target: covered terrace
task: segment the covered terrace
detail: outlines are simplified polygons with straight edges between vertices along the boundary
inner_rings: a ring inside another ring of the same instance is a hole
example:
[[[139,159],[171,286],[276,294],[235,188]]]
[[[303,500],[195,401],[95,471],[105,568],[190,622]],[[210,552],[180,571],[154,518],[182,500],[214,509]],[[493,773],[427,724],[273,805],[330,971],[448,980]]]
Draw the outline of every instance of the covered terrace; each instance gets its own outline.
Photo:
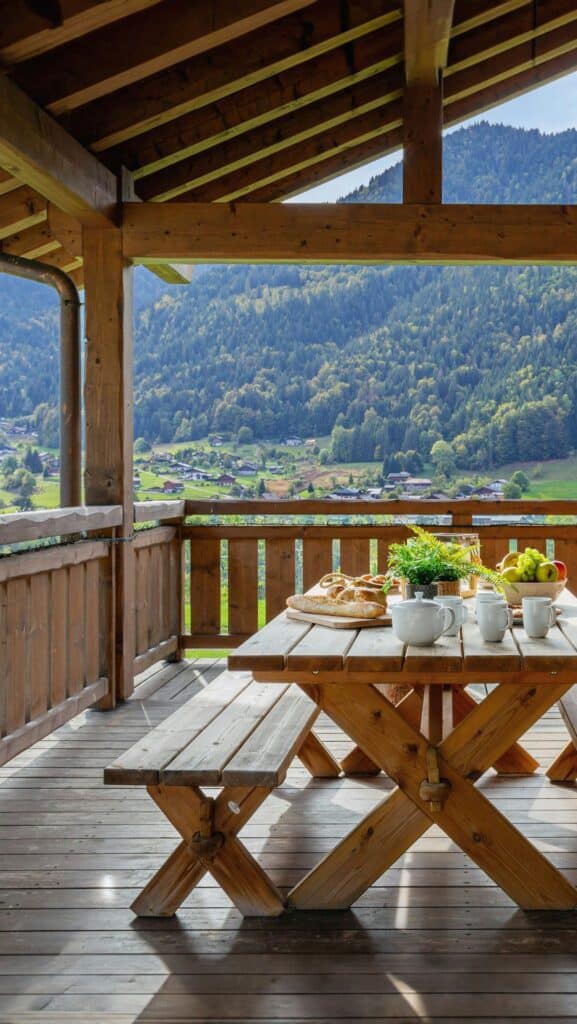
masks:
[[[210,687],[225,667],[218,654],[236,648],[281,611],[296,586],[310,587],[334,562],[355,575],[382,564],[391,541],[403,536],[415,505],[354,502],[133,503],[132,273],[137,263],[186,288],[194,262],[576,263],[577,206],[447,206],[442,203],[442,128],[577,69],[577,5],[571,0],[218,0],[59,0],[46,4],[17,0],[3,6],[0,38],[0,248],[4,261],[37,260],[68,275],[83,292],[86,341],[81,402],[79,346],[68,363],[63,397],[62,508],[0,517],[0,900],[0,1020],[11,1021],[300,1021],[546,1021],[577,1020],[577,932],[575,911],[524,911],[435,825],[347,910],[245,918],[208,877],[173,918],[136,918],[128,908],[174,843],[176,832],[141,790],[103,787],[102,769],[195,693]],[[386,774],[312,779],[296,764],[241,834],[246,847],[283,894],[394,785]],[[522,741],[538,768],[520,778],[488,771],[477,786],[573,884],[577,879],[577,798],[574,786],[553,787],[543,772],[569,745],[566,729],[555,706],[533,725]],[[419,511],[451,532],[479,532],[484,561],[493,566],[513,541],[541,546],[547,540],[577,577],[577,509],[574,502],[420,502]],[[283,205],[282,200],[403,146],[404,202],[395,206]],[[337,761],[349,754],[351,744],[330,718],[321,715],[316,731]],[[477,517],[504,516],[507,522],[479,525]],[[81,466],[81,407],[86,441]]]

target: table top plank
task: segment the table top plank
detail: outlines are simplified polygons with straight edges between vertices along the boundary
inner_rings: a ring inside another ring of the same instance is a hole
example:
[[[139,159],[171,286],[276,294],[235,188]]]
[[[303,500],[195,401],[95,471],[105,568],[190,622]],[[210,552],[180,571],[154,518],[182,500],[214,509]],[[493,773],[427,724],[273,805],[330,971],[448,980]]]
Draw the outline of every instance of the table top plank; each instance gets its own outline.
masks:
[[[229,655],[228,664],[229,668],[236,670],[248,670],[260,671],[268,669],[284,669],[286,656],[306,635],[312,629],[310,624],[288,619],[283,611],[247,640]]]
[[[521,658],[519,649],[510,630],[506,632],[502,642],[492,643],[483,640],[476,623],[468,620],[462,627],[462,633],[465,670],[476,670],[486,668],[491,671],[499,671],[510,672],[519,670],[521,666]]]
[[[315,624],[286,656],[286,668],[302,671],[335,670],[343,670],[345,657],[360,631],[354,629],[336,630]],[[380,628],[373,631],[380,634]]]
[[[395,637],[391,628],[384,627],[367,629],[359,629],[358,634],[348,651],[345,658],[345,669],[351,671],[402,671],[405,644]]]
[[[560,671],[564,669],[573,668],[577,669],[577,652],[557,625],[550,630],[545,638],[532,638],[528,637],[523,627],[514,627],[515,639],[519,647],[523,661],[523,667],[529,670]]]
[[[445,636],[440,637],[434,644],[426,647],[407,645],[403,666],[404,670],[408,672],[444,672],[453,673],[460,672],[463,667],[462,645],[460,636]]]

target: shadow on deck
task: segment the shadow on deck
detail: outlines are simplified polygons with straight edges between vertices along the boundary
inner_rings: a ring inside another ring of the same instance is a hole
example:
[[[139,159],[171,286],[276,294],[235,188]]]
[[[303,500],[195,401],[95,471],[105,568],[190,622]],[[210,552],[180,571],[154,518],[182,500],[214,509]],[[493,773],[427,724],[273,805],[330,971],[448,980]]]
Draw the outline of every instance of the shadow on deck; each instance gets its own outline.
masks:
[[[135,919],[128,906],[176,842],[176,834],[143,790],[103,787],[102,767],[222,671],[224,662],[206,659],[153,668],[141,677],[134,697],[111,713],[86,712],[1,768],[0,877],[0,1021],[158,1021],[313,1022],[446,1021],[577,1020],[577,914],[523,913],[434,827],[347,913],[289,915],[277,920],[244,920],[208,875],[175,918],[168,920]],[[392,786],[387,779],[312,780],[297,763],[281,789],[265,803],[243,832],[246,843],[281,888],[291,886]],[[542,775],[513,779],[488,775],[479,785],[561,870],[577,882],[577,787],[551,785]],[[553,710],[524,739],[529,749],[545,767],[568,738],[558,713]],[[338,757],[351,745],[327,719],[319,719],[319,733]]]

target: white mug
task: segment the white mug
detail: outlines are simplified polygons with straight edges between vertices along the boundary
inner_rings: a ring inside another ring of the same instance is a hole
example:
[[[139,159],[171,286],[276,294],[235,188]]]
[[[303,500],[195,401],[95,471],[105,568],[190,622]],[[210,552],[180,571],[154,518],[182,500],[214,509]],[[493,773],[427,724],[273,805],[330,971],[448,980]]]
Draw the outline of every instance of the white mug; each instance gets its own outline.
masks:
[[[486,601],[479,604],[477,612],[478,623],[482,638],[488,642],[501,642],[507,629],[513,625],[513,615],[503,598],[492,601]]]
[[[468,611],[461,597],[456,595],[441,595],[434,598],[435,602],[443,606],[450,608],[454,613],[454,622],[449,628],[445,630],[445,635],[452,636],[458,635],[460,628],[468,618]]]
[[[556,622],[556,611],[552,603],[552,599],[547,597],[526,597],[522,599],[523,619],[523,623],[527,636],[533,638],[543,638],[547,635],[548,631]]]
[[[482,604],[492,603],[498,601],[502,601],[503,599],[502,595],[494,591],[477,591],[475,610],[478,618],[479,606]]]

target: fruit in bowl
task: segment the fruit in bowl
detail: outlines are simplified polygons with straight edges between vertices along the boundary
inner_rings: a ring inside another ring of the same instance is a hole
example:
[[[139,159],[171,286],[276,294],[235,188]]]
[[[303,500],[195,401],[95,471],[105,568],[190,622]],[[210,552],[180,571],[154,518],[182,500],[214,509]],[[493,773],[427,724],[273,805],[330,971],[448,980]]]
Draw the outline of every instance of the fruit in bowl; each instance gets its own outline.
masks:
[[[550,597],[554,601],[564,589],[567,578],[567,568],[561,560],[549,560],[546,555],[534,548],[527,548],[522,552],[509,552],[498,566],[502,579],[505,598],[512,605],[521,605],[523,597],[536,596]]]

